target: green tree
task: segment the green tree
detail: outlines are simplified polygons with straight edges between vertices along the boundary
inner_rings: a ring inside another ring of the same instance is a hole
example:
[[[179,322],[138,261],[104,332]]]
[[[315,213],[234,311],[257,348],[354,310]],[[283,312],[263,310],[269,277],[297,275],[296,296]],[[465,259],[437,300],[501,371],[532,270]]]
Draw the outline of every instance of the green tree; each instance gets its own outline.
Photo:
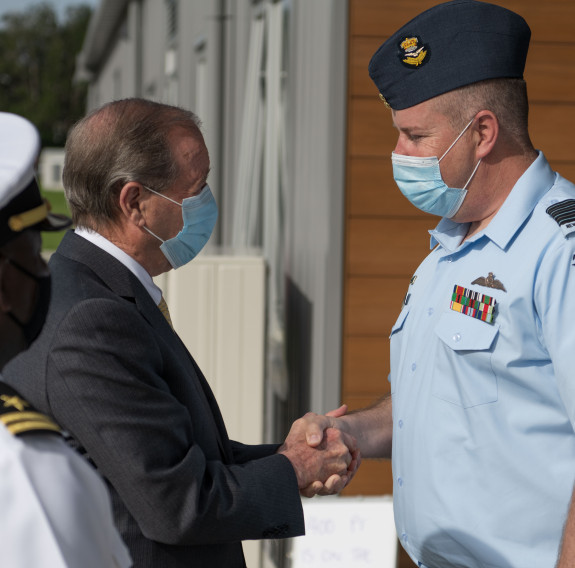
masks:
[[[27,118],[36,125],[40,132],[43,146],[63,146],[69,127],[85,113],[86,85],[73,82],[76,56],[81,49],[87,27],[92,11],[89,5],[80,5],[68,8],[63,22],[59,22],[54,8],[48,3],[41,3],[21,12],[13,12],[3,15],[0,30],[0,110],[17,113]]]

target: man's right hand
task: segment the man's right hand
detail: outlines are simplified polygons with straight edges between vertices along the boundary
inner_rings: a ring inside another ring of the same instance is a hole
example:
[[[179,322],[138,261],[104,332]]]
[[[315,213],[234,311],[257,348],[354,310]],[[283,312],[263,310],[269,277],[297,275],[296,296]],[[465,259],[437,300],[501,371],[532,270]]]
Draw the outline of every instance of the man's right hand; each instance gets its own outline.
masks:
[[[336,419],[344,416],[347,412],[347,405],[343,405],[338,408],[328,412],[324,415],[318,415],[311,413],[306,414],[302,419],[306,422],[306,440],[310,446],[315,447],[322,442],[325,431],[329,428],[336,428],[345,432],[346,426],[344,422]],[[301,495],[311,498],[317,495],[330,495],[338,493],[347,486],[355,474],[361,463],[361,458],[359,448],[352,452],[352,460],[345,475],[341,475],[335,474],[323,482],[316,480],[306,487],[300,490]]]
[[[309,413],[300,419],[305,425],[307,442],[310,446],[315,447],[322,443],[326,432],[330,429],[336,429],[355,440],[356,444],[355,453],[352,449],[352,461],[348,467],[347,474],[339,477],[336,473],[330,478],[324,481],[317,479],[305,488],[300,489],[300,493],[308,497],[312,497],[317,494],[324,495],[341,491],[354,475],[361,462],[361,458],[390,459],[392,451],[393,422],[392,413],[392,395],[386,394],[370,406],[361,410],[347,414],[347,406],[344,405],[323,415]]]
[[[331,426],[334,416],[321,416],[309,413],[294,423],[283,445],[279,448],[278,453],[282,453],[289,459],[293,466],[298,480],[298,486],[305,496],[312,496],[318,493],[329,494],[340,491],[349,481],[357,469],[359,462],[359,454],[356,441],[352,436]]]

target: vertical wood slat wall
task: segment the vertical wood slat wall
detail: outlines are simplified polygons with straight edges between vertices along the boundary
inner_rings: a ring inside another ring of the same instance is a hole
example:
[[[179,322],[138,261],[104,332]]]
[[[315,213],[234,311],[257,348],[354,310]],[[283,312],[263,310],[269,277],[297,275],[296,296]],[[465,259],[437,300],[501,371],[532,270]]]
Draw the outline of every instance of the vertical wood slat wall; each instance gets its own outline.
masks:
[[[351,409],[363,407],[389,391],[388,375],[389,363],[389,332],[398,314],[412,274],[429,250],[429,238],[427,230],[434,227],[439,219],[419,212],[401,195],[392,178],[390,158],[396,139],[390,113],[379,99],[377,90],[369,78],[367,68],[371,56],[387,37],[417,14],[439,2],[427,0],[349,0],[348,109],[345,260],[342,399]],[[522,15],[531,27],[532,35],[525,76],[530,100],[530,130],[535,147],[544,151],[553,168],[571,181],[575,181],[575,8],[574,0],[491,0]],[[350,487],[344,492],[348,495],[367,495],[390,494],[392,490],[390,463],[365,460]]]

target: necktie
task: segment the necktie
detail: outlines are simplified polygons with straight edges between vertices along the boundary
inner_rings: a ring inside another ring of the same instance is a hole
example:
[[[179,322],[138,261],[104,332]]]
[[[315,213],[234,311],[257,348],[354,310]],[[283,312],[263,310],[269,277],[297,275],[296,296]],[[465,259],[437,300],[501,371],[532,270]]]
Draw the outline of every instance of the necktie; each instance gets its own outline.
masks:
[[[171,327],[172,327],[173,330],[173,327],[168,307],[166,302],[163,296],[162,297],[159,304],[158,303],[158,307]]]

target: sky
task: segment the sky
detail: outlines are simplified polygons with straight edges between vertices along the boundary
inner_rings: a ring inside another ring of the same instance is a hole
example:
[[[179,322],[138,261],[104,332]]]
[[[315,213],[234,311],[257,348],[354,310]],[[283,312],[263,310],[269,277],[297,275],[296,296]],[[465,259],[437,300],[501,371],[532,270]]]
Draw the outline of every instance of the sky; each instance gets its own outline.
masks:
[[[99,4],[100,0],[0,0],[0,17],[7,12],[19,12],[24,11],[31,6],[42,3],[48,3],[55,7],[59,17],[62,18],[65,12],[67,6],[79,4],[87,4],[95,8]]]

